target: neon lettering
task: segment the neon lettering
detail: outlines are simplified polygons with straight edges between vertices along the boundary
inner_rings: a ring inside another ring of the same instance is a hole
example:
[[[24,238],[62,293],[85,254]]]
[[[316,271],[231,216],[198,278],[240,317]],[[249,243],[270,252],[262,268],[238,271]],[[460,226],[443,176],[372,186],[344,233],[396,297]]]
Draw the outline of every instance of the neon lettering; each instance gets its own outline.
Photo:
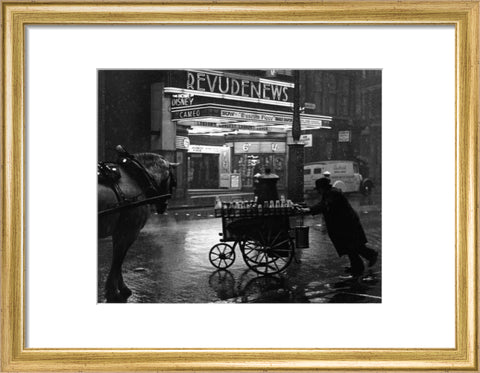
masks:
[[[201,87],[201,82],[203,82],[207,79],[205,79],[206,74],[204,73],[198,73],[197,76],[197,90],[201,91],[205,91],[205,89]]]
[[[281,100],[282,88],[282,87],[274,85],[272,87],[272,99],[280,101]]]
[[[228,93],[229,87],[229,79],[226,77],[224,77],[220,76],[219,81],[219,89],[220,93],[224,94]],[[225,88],[222,89],[222,78],[224,78],[225,82]]]
[[[211,80],[211,75],[207,75],[207,81],[210,93],[215,91],[215,87],[218,77],[217,75],[213,76],[213,83]]]
[[[248,93],[245,92],[245,89],[248,89],[249,82],[245,80],[242,80],[241,83],[241,95],[244,96],[248,97]]]
[[[232,79],[231,92],[232,95],[238,95],[239,91],[240,91],[240,84],[236,79]]]
[[[259,82],[257,87],[253,81],[250,86],[251,90],[250,92],[250,96],[253,97],[260,98],[261,91],[260,84]]]
[[[187,75],[187,84],[186,89],[190,89],[192,90],[196,89],[194,87],[195,79],[194,75],[190,72],[188,72]]]
[[[287,87],[283,87],[283,91],[284,97],[283,101],[288,101]]]
[[[269,96],[268,98],[266,94],[267,92],[267,91],[271,89],[271,85],[269,84],[265,84],[263,85],[262,98],[267,99],[269,99]]]

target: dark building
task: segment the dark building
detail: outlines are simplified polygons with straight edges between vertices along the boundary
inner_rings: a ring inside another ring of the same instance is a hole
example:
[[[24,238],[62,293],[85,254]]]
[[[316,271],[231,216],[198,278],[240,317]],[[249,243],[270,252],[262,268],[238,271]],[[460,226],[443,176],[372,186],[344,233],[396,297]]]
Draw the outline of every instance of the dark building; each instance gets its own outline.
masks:
[[[122,143],[131,153],[149,151],[161,153],[169,160],[182,163],[177,170],[178,185],[177,198],[187,197],[190,193],[199,190],[252,190],[253,175],[269,167],[280,176],[279,186],[281,190],[286,188],[288,176],[286,168],[289,156],[289,144],[294,143],[291,134],[293,111],[293,70],[216,70],[100,70],[98,74],[99,99],[98,160],[115,160],[115,146]],[[301,116],[302,140],[305,144],[305,161],[336,159],[354,159],[366,161],[370,167],[370,176],[380,182],[381,120],[381,72],[376,70],[368,71],[328,71],[309,70],[302,71],[300,83],[302,112]]]
[[[381,77],[381,70],[328,70],[322,71],[308,70],[303,73],[302,82],[304,86],[305,102],[314,104],[315,108],[311,112],[321,112],[333,118],[330,132],[314,132],[313,137],[313,147],[305,147],[305,162],[310,162],[322,160],[355,160],[359,162],[362,175],[367,176],[374,180],[378,186],[381,182],[381,106],[382,102]]]

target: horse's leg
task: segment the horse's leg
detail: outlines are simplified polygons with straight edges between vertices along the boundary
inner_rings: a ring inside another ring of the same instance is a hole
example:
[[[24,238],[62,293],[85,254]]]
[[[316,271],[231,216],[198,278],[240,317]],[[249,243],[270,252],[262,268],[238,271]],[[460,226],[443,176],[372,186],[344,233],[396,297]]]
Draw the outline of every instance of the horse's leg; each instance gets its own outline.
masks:
[[[132,295],[132,291],[127,287],[124,281],[122,273],[120,273],[119,284],[119,290],[121,295],[126,299],[127,299]]]
[[[128,299],[132,294],[132,292],[127,286],[124,281],[122,271],[120,266],[120,270],[118,284],[118,288],[120,293],[124,299]],[[121,259],[121,263],[123,263],[129,247],[128,247],[124,250],[123,254],[123,258]],[[133,241],[137,240],[135,238]]]
[[[122,251],[119,245],[118,241],[113,240],[113,244],[112,259],[110,270],[105,284],[105,293],[106,301],[110,303],[124,302],[123,295],[122,297],[120,293],[118,284],[121,271],[121,267],[122,263],[120,252]]]
[[[142,206],[121,216],[116,227],[115,231],[112,236],[113,246],[112,264],[106,285],[106,293],[107,301],[118,302],[125,302],[132,293],[124,282],[122,274],[122,264],[129,248],[136,240],[148,217],[148,206]]]
[[[140,229],[130,229],[118,230],[113,234],[113,251],[111,268],[106,283],[106,296],[107,302],[125,302],[132,293],[130,289],[124,284],[122,273],[122,265],[127,252],[129,248],[137,238],[140,231]]]

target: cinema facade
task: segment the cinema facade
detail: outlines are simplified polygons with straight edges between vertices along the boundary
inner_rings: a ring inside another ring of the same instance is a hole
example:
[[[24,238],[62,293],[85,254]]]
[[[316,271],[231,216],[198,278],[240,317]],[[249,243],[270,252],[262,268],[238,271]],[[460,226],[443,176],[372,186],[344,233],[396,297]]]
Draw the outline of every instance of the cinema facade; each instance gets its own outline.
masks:
[[[293,96],[294,86],[291,71],[278,70],[274,72],[265,70],[233,71],[191,70],[100,70],[98,74],[99,92],[98,160],[114,160],[114,146],[121,143],[131,152],[153,151],[162,154],[170,160],[181,163],[177,171],[178,185],[177,197],[185,197],[193,191],[243,190],[248,191],[252,189],[253,175],[269,167],[280,176],[279,189],[286,189],[288,175],[286,166],[289,158],[289,145],[293,143],[291,132],[293,117]],[[330,132],[332,117],[320,114],[313,104],[301,111],[301,138],[307,149],[331,136]]]

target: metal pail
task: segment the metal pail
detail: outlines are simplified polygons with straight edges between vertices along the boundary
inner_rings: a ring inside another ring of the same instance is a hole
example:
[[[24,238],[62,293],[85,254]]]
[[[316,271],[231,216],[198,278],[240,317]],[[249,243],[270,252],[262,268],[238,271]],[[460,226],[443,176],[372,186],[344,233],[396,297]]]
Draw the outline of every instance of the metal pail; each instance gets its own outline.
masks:
[[[296,248],[302,249],[307,248],[309,248],[309,226],[299,226],[295,227],[295,234]]]

